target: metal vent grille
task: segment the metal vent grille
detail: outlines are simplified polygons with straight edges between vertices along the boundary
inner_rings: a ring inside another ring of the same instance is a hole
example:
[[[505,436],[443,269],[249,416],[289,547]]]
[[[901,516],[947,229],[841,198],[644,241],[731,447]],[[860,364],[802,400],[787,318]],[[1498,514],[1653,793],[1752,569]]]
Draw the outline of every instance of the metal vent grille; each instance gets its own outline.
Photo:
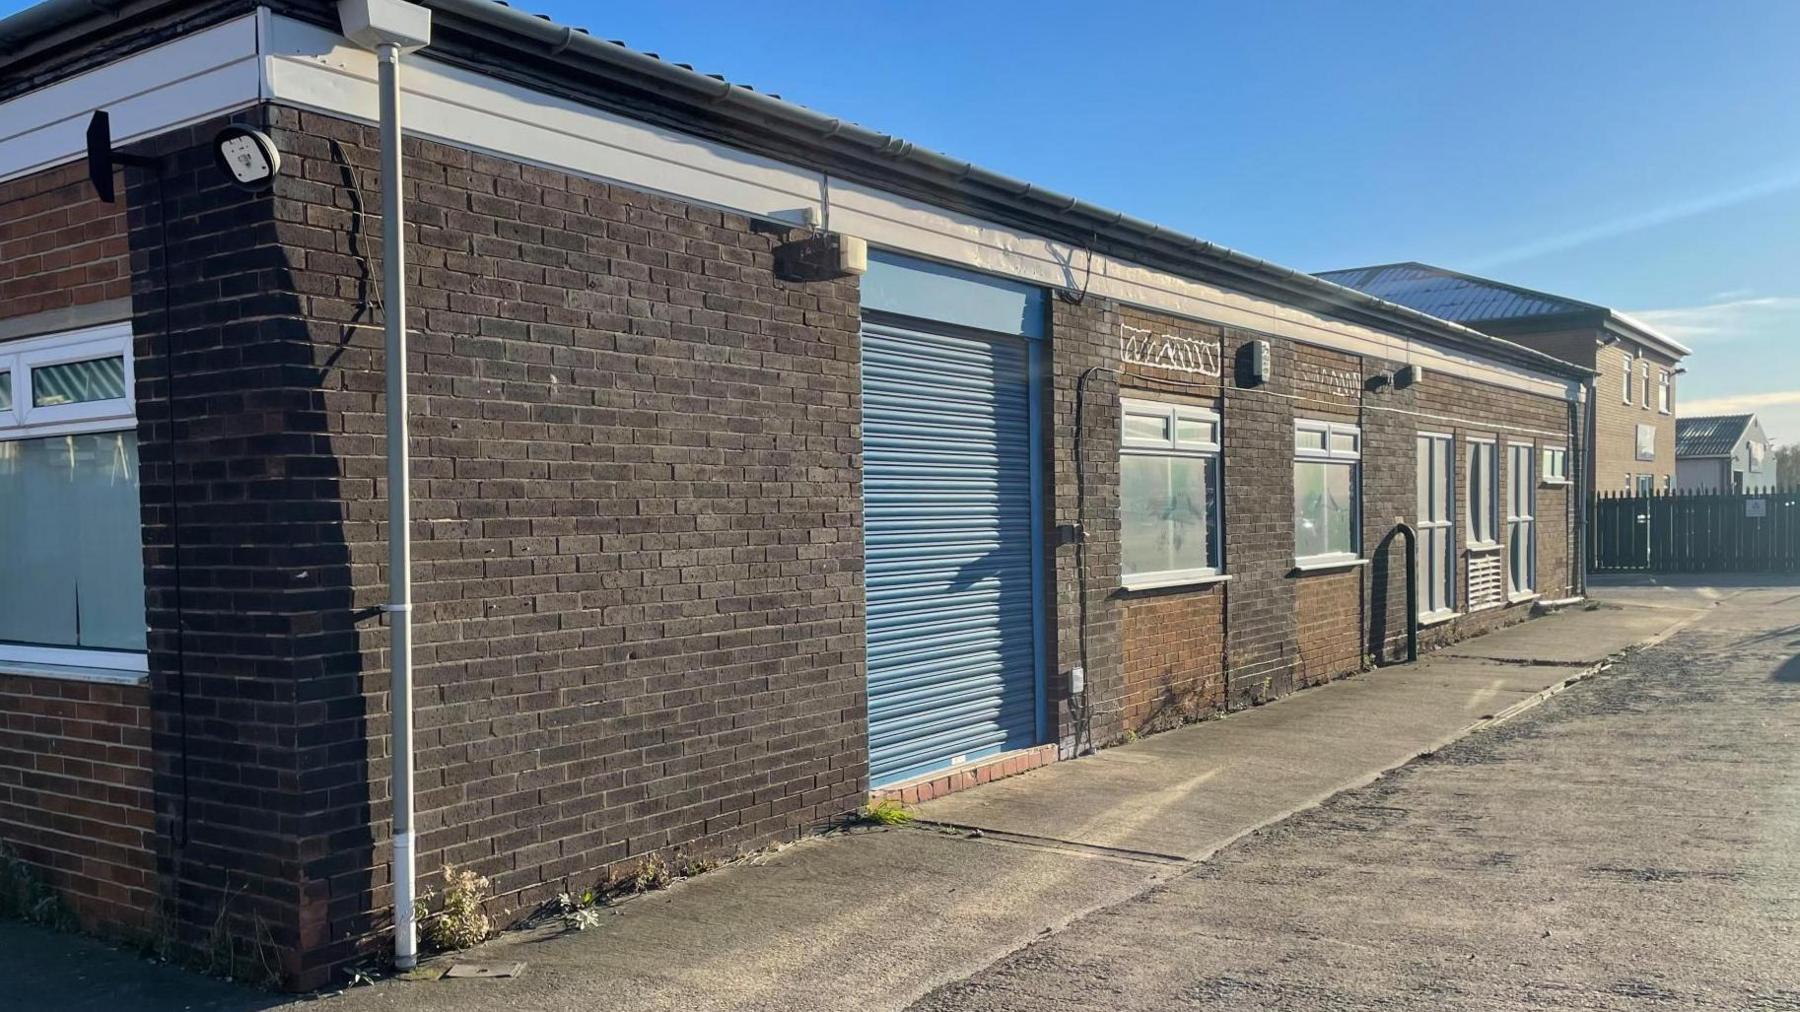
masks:
[[[1470,611],[1500,606],[1503,602],[1503,567],[1499,552],[1470,553],[1468,564],[1469,602]]]

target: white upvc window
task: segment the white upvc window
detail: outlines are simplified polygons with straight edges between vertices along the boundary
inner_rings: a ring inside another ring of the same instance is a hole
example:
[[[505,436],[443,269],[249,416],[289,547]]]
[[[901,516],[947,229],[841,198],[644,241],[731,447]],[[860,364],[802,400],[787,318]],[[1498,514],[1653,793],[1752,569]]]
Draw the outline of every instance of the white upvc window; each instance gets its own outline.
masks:
[[[1221,579],[1220,492],[1219,459],[1222,423],[1218,412],[1194,405],[1134,399],[1121,399],[1120,492],[1121,584],[1127,589],[1146,589]]]
[[[1632,398],[1634,379],[1634,359],[1630,351],[1626,349],[1624,353],[1621,391],[1622,395],[1622,403],[1628,405],[1632,403]]]
[[[1553,485],[1569,484],[1569,480],[1566,468],[1567,454],[1566,447],[1545,447],[1542,452],[1542,472],[1541,479],[1544,484]]]
[[[1441,433],[1421,433],[1417,435],[1416,475],[1417,497],[1417,569],[1419,618],[1423,621],[1435,621],[1455,614],[1456,546],[1454,536],[1455,464],[1454,437]]]
[[[0,344],[0,638],[0,672],[136,679],[146,670],[146,631],[132,339],[129,324],[123,323]]]
[[[1658,411],[1663,414],[1669,414],[1672,410],[1672,374],[1667,370],[1658,370],[1657,404]]]
[[[1640,358],[1640,368],[1642,391],[1641,404],[1644,410],[1650,410],[1652,403],[1651,380],[1650,365],[1647,359]]]
[[[1474,549],[1492,549],[1499,547],[1499,507],[1498,494],[1499,478],[1496,440],[1492,438],[1471,437],[1468,441],[1467,459],[1468,463],[1468,546]]]
[[[1515,601],[1535,595],[1535,565],[1536,561],[1534,447],[1529,443],[1509,443],[1507,466],[1507,529],[1509,597]]]
[[[1295,422],[1294,498],[1295,560],[1299,568],[1319,568],[1359,562],[1359,476],[1362,437],[1358,426],[1344,423],[1303,420]]]

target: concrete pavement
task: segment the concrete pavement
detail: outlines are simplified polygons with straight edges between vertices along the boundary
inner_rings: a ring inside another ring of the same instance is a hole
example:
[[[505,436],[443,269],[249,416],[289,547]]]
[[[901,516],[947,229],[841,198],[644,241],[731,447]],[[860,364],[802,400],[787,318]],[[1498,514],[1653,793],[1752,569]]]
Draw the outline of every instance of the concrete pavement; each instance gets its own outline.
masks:
[[[1199,1008],[1215,1010],[1800,1009],[1800,587],[1735,592],[1663,643],[1635,653],[1571,692],[1247,839],[1181,877],[1088,917],[915,1004],[915,1009],[999,1012]],[[1658,609],[1685,599],[1650,589]]]
[[[811,840],[607,910],[599,927],[580,933],[518,932],[459,957],[483,962],[527,961],[524,977],[506,980],[389,981],[326,999],[328,1007],[346,1009],[483,1009],[496,1003],[530,1009],[895,1009],[981,971],[1021,947],[1172,880],[1233,841],[1457,739],[1473,727],[1529,704],[1627,646],[1665,633],[1711,608],[1714,600],[1690,594],[1556,614],[1431,656],[1418,665],[1383,668],[1216,721],[1202,723],[927,804],[920,815],[939,826],[856,832]],[[241,1005],[145,1000],[137,1008],[268,1008],[268,997],[245,994]]]

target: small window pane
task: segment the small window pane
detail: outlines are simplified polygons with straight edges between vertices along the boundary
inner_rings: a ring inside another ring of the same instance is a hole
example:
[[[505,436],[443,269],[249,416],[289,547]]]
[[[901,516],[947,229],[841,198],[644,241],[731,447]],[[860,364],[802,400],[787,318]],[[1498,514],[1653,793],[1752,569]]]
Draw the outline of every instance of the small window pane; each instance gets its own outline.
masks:
[[[1164,521],[1167,499],[1168,457],[1128,455],[1121,458],[1121,563],[1124,574],[1164,571],[1170,554],[1169,527]]]
[[[1297,429],[1295,437],[1295,449],[1300,450],[1323,451],[1327,448],[1326,434],[1323,430],[1303,429]]]
[[[1213,514],[1212,505],[1214,498],[1211,479],[1212,463],[1209,459],[1196,457],[1177,457],[1169,459],[1170,486],[1168,508],[1170,558],[1166,568],[1173,570],[1203,569],[1213,566],[1212,542],[1208,530],[1208,518]]]
[[[1216,443],[1216,427],[1214,422],[1207,419],[1184,417],[1177,418],[1176,427],[1176,440],[1181,443],[1190,443],[1211,444]]]
[[[1324,502],[1326,495],[1326,470],[1329,465],[1322,462],[1296,461],[1295,466],[1295,493],[1294,512],[1296,556],[1302,558],[1325,554],[1328,541],[1323,522]]]
[[[1125,439],[1164,442],[1169,440],[1169,421],[1167,415],[1155,415],[1127,413],[1124,417],[1123,435]]]
[[[124,398],[125,393],[124,361],[122,355],[113,357],[39,367],[32,369],[31,388],[33,406],[42,407]]]
[[[10,410],[13,404],[12,385],[12,379],[10,371],[0,371],[0,411]]]
[[[1344,432],[1334,430],[1331,435],[1331,450],[1335,453],[1358,453],[1359,438],[1358,434],[1353,432]]]

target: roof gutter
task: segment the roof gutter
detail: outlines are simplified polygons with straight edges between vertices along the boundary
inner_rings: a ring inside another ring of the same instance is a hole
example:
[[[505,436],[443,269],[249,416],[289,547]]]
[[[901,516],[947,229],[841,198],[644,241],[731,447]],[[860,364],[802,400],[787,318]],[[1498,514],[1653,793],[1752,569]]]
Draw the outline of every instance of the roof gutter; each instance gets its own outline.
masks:
[[[131,0],[45,0],[0,20],[0,54],[9,55],[20,51],[28,44],[66,28],[91,19],[96,16],[114,16],[130,4]]]
[[[1326,302],[1398,318],[1438,338],[1567,378],[1586,379],[1592,372],[1556,358],[1302,272],[1194,237],[924,148],[892,135],[885,134],[701,73],[489,0],[424,0],[431,8],[540,43],[550,58],[593,60],[654,80],[707,105],[735,110],[758,120],[761,126],[811,143],[837,142],[906,166],[933,180],[990,191],[994,199],[1031,215],[1071,219],[1069,226],[1134,247],[1162,247],[1174,255],[1201,258]]]

